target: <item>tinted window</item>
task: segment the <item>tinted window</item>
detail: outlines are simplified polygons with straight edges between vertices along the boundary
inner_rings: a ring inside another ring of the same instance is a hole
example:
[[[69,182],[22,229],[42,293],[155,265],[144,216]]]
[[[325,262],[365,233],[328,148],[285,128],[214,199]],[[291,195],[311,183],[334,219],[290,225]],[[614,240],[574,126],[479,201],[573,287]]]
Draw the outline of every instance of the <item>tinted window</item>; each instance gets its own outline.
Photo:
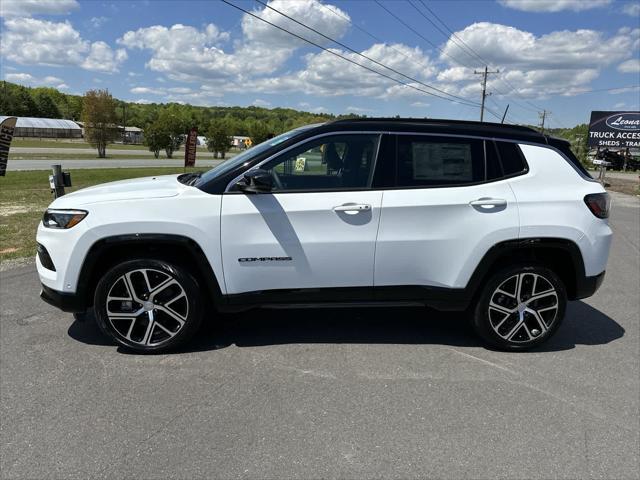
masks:
[[[498,155],[494,141],[485,141],[486,174],[486,180],[494,180],[502,178],[503,174]]]
[[[347,134],[322,137],[308,142],[286,153],[265,165],[265,169],[271,171],[274,178],[274,191],[308,190],[349,189],[368,188],[371,184],[375,159],[380,135],[360,134]]]
[[[398,136],[397,159],[397,186],[419,186],[454,185],[484,181],[485,177],[484,154],[483,140],[467,139],[461,140],[454,138],[419,136]]]
[[[518,145],[510,142],[502,142],[498,141],[496,144],[499,154],[504,175],[507,176],[521,173],[527,170],[527,166],[523,155]]]

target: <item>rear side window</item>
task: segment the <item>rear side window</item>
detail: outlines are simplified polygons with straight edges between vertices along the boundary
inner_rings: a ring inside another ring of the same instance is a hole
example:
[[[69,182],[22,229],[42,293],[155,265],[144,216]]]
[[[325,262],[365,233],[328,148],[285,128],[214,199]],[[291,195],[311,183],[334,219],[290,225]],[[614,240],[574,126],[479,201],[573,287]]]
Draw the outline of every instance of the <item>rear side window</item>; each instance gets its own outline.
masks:
[[[484,144],[483,140],[465,139],[459,139],[446,137],[410,136],[398,136],[397,155],[397,186],[401,187],[424,186],[436,186],[457,185],[485,181],[485,172]]]
[[[528,168],[524,156],[516,143],[496,141],[496,145],[503,170],[503,176],[510,176],[519,174],[525,172]]]

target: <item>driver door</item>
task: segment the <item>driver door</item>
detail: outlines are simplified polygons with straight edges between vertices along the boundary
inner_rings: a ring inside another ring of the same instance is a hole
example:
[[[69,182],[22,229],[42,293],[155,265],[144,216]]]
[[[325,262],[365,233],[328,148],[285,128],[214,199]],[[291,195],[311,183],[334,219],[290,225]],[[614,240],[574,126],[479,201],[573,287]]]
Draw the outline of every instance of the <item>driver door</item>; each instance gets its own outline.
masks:
[[[272,173],[273,188],[270,193],[246,194],[238,191],[226,192],[222,199],[221,237],[226,294],[254,294],[274,302],[296,300],[311,301],[372,299],[375,242],[380,215],[382,192],[370,190],[380,138],[379,134],[333,134],[308,141],[281,154],[260,167]],[[342,297],[336,297],[335,288],[340,288]]]

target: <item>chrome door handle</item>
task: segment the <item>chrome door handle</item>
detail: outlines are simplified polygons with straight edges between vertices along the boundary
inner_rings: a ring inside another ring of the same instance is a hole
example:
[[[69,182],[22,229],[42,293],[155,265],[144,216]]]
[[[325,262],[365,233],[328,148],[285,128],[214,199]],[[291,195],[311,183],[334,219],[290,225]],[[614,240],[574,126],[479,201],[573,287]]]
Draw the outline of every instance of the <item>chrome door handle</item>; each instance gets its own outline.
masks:
[[[504,199],[494,198],[481,198],[470,202],[469,201],[469,205],[474,206],[492,206],[496,207],[501,206],[506,206],[508,202]]]
[[[333,210],[337,212],[356,212],[367,211],[371,210],[371,205],[367,204],[344,204],[339,206],[333,207]]]

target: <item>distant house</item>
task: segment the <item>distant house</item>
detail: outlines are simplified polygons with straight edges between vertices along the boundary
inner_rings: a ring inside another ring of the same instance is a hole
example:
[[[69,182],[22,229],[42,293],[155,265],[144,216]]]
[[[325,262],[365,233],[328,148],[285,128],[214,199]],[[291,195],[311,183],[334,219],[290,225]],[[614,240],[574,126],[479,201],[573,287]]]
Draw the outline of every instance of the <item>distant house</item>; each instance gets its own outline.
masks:
[[[57,138],[82,138],[82,128],[78,123],[71,120],[61,119],[39,118],[31,117],[17,117],[16,126],[14,134],[15,137]],[[0,116],[1,123],[7,116]]]
[[[143,143],[144,138],[143,131],[141,128],[129,126],[117,126],[123,133],[123,142],[133,144],[139,144]]]

